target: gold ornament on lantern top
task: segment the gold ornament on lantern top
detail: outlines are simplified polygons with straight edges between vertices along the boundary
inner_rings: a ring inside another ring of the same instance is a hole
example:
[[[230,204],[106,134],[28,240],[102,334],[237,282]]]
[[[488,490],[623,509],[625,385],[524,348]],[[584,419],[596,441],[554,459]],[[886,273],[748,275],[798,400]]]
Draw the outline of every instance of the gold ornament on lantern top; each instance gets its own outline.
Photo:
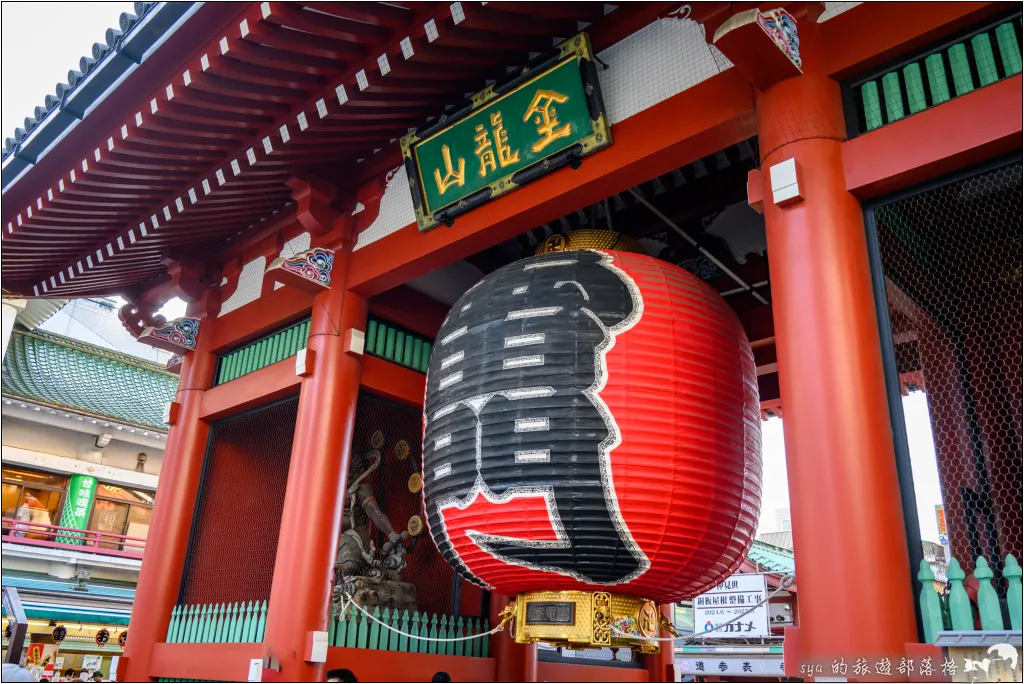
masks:
[[[551,235],[535,249],[537,255],[547,253],[590,249],[629,252],[646,254],[645,248],[634,238],[610,230],[596,229],[580,229],[566,232],[568,233]]]

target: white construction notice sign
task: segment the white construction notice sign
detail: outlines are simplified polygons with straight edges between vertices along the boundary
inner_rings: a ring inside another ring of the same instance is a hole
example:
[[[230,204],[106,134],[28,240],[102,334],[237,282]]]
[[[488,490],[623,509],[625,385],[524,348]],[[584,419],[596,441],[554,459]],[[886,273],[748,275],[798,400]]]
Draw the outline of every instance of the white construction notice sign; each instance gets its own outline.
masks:
[[[694,634],[710,633],[708,638],[737,639],[757,638],[771,636],[767,603],[763,603],[768,596],[766,580],[764,574],[740,573],[732,576],[711,590],[694,598]],[[754,605],[759,607],[747,613]]]

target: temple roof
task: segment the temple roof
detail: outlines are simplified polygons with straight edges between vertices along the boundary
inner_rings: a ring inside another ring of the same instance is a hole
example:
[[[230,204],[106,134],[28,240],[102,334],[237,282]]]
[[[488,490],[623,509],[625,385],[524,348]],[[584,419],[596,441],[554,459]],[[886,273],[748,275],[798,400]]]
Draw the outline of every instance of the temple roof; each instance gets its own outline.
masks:
[[[760,569],[775,573],[786,574],[792,574],[795,570],[795,563],[792,551],[763,542],[755,540],[747,556],[747,560],[757,565]]]
[[[780,532],[771,532],[762,534],[757,537],[758,541],[768,544],[772,546],[784,549],[791,552],[793,548],[792,531],[782,531]]]
[[[178,378],[159,365],[51,333],[32,332],[16,329],[12,336],[2,367],[2,393],[5,398],[18,399],[50,407],[157,430],[167,430],[163,419],[164,406],[175,397]]]
[[[31,115],[25,118],[23,127],[16,128],[12,136],[4,140],[3,161],[18,150],[19,146],[37,126],[53,113],[56,119],[63,110],[86,110],[95,98],[102,96],[104,89],[90,88],[84,101],[78,101],[76,90],[88,81],[96,81],[95,72],[109,68],[115,63],[120,52],[130,52],[128,43],[134,36],[134,29],[157,3],[151,2],[134,2],[134,14],[126,12],[120,15],[117,28],[109,28],[105,33],[103,42],[94,43],[90,53],[81,57],[77,65],[69,70],[67,81],[56,84],[53,93],[46,95],[41,106],[36,106]],[[58,128],[65,129],[80,117],[72,116],[65,117]],[[128,67],[123,61],[111,70],[119,73],[110,75],[115,79]],[[164,32],[149,31],[150,42]],[[5,185],[9,170],[5,163],[4,169]],[[108,84],[114,81],[107,78]],[[88,78],[93,73],[93,79]]]
[[[396,139],[446,111],[463,106],[465,98],[544,54],[559,42],[585,28],[597,51],[609,46],[679,6],[672,3],[440,3],[264,2],[260,3],[207,3],[187,17],[169,40],[154,43],[155,54],[127,80],[109,85],[116,92],[65,136],[47,145],[46,158],[23,154],[38,132],[65,110],[55,106],[4,161],[2,273],[5,290],[28,297],[103,296],[149,285],[167,276],[167,260],[191,259],[216,265],[228,241],[272,225],[293,211],[291,180],[314,175],[350,192],[401,164]],[[694,15],[727,10],[728,3],[703,3]],[[179,6],[175,3],[161,3],[147,10],[146,18]],[[26,167],[9,183],[6,176],[12,163]],[[124,50],[119,46],[101,57],[110,61]]]

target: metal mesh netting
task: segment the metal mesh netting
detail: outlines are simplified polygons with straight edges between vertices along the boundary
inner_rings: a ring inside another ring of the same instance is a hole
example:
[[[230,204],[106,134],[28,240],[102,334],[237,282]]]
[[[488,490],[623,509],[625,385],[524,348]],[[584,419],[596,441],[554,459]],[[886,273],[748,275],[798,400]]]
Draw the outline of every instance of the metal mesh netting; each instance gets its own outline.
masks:
[[[926,539],[948,544],[950,554],[970,573],[978,557],[987,558],[998,579],[1007,553],[1021,559],[1022,531],[1022,253],[1021,162],[1016,162],[963,178],[878,207],[874,212],[888,301],[897,370],[904,390],[924,390],[927,401],[928,426],[906,422],[910,441],[930,426],[941,496],[948,538]],[[929,487],[914,462],[914,477],[919,509]]]
[[[293,397],[219,422],[212,427],[198,502],[178,604],[192,605],[246,601],[263,601],[269,599],[275,563],[299,397]]]
[[[425,527],[422,508],[421,479],[422,416],[419,410],[397,404],[369,394],[362,394],[358,401],[348,477],[339,561],[340,578],[357,602],[369,607],[378,606],[443,615],[481,616],[485,608],[481,591],[456,575],[436,550]]]

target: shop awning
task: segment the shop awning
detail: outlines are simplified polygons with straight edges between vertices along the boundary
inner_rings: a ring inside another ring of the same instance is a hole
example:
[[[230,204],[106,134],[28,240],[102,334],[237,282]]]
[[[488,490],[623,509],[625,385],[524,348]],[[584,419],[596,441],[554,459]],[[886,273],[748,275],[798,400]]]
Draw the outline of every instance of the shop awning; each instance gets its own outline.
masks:
[[[54,620],[58,622],[98,623],[103,624],[128,626],[131,610],[109,610],[94,608],[87,608],[55,603],[24,602],[23,606],[27,617],[33,619]]]

